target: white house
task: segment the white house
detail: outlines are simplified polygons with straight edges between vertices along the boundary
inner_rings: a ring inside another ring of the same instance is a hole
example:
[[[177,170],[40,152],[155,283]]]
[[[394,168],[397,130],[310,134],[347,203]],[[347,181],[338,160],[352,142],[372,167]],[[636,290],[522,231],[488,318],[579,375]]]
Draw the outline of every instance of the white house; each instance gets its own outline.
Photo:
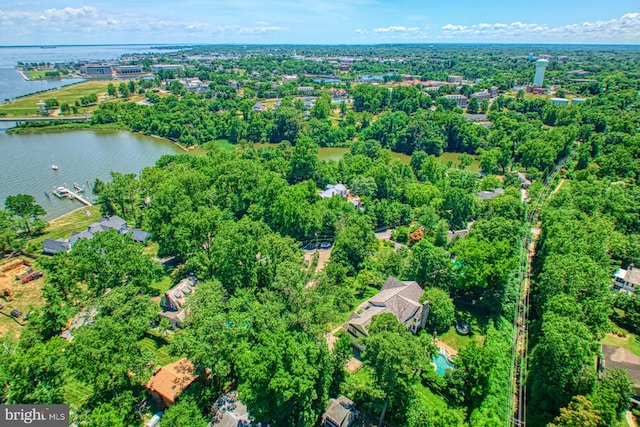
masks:
[[[640,284],[640,270],[635,268],[634,264],[630,264],[627,270],[620,268],[615,272],[614,277],[614,282],[612,286],[612,289],[631,292],[635,292]]]

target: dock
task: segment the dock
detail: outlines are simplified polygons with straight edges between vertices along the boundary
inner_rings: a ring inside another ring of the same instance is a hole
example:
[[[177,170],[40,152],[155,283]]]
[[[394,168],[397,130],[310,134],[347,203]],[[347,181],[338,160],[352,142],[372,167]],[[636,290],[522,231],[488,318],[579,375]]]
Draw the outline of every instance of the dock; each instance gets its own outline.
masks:
[[[60,198],[66,196],[71,199],[75,199],[87,206],[92,206],[92,203],[85,199],[79,194],[65,187],[61,186],[53,190],[53,194]]]

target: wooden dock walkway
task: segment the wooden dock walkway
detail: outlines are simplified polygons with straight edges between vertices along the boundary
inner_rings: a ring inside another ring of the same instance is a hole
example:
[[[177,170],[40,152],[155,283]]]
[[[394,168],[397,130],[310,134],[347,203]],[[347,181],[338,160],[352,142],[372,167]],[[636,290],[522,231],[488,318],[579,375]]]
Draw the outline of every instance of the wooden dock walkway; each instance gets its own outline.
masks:
[[[64,192],[69,196],[79,201],[85,205],[88,206],[92,206],[92,203],[85,199],[79,194],[65,187],[57,187]]]

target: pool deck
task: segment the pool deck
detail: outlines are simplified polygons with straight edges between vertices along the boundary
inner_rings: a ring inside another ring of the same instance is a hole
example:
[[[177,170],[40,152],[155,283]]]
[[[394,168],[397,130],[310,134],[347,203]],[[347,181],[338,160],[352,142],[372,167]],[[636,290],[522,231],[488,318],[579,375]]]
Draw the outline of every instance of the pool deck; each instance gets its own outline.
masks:
[[[446,350],[450,357],[451,356],[457,356],[458,353],[459,352],[436,338],[434,338],[434,343],[439,347],[445,350]]]

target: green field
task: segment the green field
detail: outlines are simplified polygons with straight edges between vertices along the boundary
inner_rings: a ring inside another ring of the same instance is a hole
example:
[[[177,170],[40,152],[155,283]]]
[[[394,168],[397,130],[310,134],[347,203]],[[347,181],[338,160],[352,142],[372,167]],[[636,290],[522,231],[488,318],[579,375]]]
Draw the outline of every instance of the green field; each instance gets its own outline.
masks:
[[[72,106],[76,100],[80,100],[81,97],[91,94],[95,94],[99,98],[105,94],[107,86],[110,82],[108,81],[89,81],[58,89],[53,91],[31,95],[0,106],[0,115],[9,116],[38,116],[39,110],[36,104],[41,101],[49,99],[56,99],[61,104],[66,103]],[[89,107],[80,107],[78,113],[84,114],[93,110],[95,106]]]
[[[97,204],[93,206],[80,208],[68,214],[62,216],[49,222],[49,227],[46,229],[44,234],[31,240],[30,242],[39,245],[46,239],[50,239],[69,238],[73,231],[82,231],[90,224],[97,222],[100,218],[100,208]],[[85,213],[85,209],[91,212],[92,216],[87,216]]]
[[[620,347],[625,349],[640,357],[640,344],[638,341],[638,336],[634,334],[630,333],[625,337],[620,337],[616,335],[608,334],[605,336],[602,342],[604,344],[616,347]]]
[[[46,79],[46,72],[51,70],[29,70],[27,73],[32,80],[35,80]]]

